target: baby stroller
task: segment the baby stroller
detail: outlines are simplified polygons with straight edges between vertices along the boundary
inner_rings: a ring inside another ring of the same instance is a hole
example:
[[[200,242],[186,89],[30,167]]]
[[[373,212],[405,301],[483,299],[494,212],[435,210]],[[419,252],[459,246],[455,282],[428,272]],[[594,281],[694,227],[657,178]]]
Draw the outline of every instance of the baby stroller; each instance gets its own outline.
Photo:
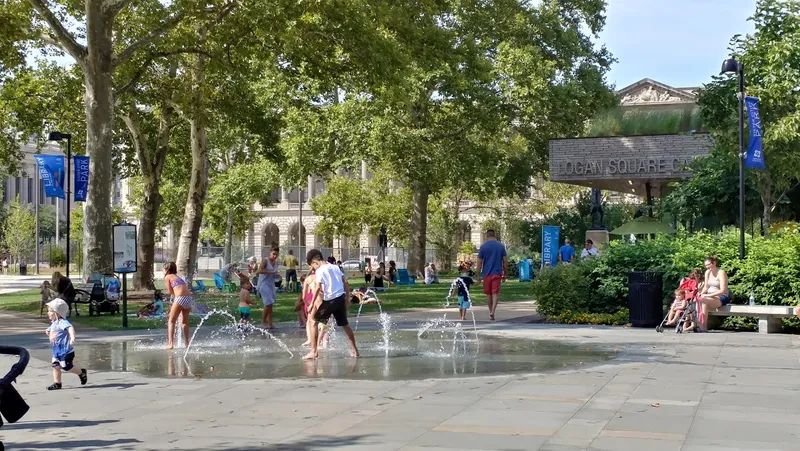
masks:
[[[698,330],[698,303],[696,297],[694,298],[687,299],[687,305],[680,317],[677,320],[675,324],[675,333],[683,333],[686,324],[688,323],[692,325],[692,331],[695,332]],[[656,329],[657,332],[662,333],[670,315],[669,311],[662,321]]]
[[[0,354],[13,355],[19,355],[19,361],[12,366],[10,371],[0,381],[0,417],[0,428],[3,424],[3,416],[10,423],[15,423],[20,419],[28,412],[29,408],[21,396],[16,390],[12,384],[21,373],[22,375],[29,362],[29,353],[23,348],[8,346],[0,346]],[[0,441],[0,451],[4,451],[4,445]]]

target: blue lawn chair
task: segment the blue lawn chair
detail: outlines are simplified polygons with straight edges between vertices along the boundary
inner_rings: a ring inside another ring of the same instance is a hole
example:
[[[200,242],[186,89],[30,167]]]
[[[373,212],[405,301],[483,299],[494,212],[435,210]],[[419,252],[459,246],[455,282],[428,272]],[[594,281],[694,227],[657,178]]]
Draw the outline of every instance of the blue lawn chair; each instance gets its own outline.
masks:
[[[207,289],[203,281],[198,279],[194,281],[196,285],[197,286],[191,290],[194,292],[207,292]]]
[[[407,269],[398,269],[398,279],[397,284],[398,286],[403,285],[413,285],[415,281],[414,280],[414,279],[409,277],[409,274]]]
[[[222,277],[219,273],[216,273],[212,276],[214,276],[214,283],[217,290],[221,292],[224,290],[224,281]]]

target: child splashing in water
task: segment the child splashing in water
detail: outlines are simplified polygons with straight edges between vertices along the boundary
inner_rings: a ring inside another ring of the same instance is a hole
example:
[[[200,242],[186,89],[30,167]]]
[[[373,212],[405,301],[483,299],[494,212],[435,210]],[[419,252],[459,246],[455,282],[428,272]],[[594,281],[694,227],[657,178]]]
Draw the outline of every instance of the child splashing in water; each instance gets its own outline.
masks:
[[[342,271],[336,266],[325,262],[320,251],[312,248],[307,254],[306,259],[309,266],[315,270],[316,280],[313,296],[314,302],[310,323],[312,323],[310,341],[311,351],[302,359],[307,360],[318,358],[317,323],[326,323],[333,315],[337,325],[345,331],[351,346],[351,357],[358,357],[359,355],[353,331],[349,326],[347,318],[347,309],[349,305],[350,287]]]
[[[312,268],[308,275],[301,283],[302,283],[301,297],[303,302],[303,309],[305,313],[305,324],[307,339],[303,344],[303,346],[310,346],[311,334],[311,328],[313,324],[313,320],[311,317],[314,304],[314,293],[316,286],[316,279],[315,270]]]
[[[248,276],[237,270],[237,275],[240,279],[239,302],[238,309],[240,316],[240,325],[248,324],[250,320],[252,303],[251,302],[250,291],[253,288]]]

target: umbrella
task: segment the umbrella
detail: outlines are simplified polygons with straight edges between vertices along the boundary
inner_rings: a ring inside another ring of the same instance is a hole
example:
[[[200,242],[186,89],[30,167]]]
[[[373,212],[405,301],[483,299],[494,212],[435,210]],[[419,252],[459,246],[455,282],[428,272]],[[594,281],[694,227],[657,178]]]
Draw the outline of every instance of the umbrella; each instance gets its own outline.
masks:
[[[676,230],[664,223],[645,217],[641,217],[628,222],[608,233],[618,235],[638,235],[662,233],[671,234],[676,233]]]

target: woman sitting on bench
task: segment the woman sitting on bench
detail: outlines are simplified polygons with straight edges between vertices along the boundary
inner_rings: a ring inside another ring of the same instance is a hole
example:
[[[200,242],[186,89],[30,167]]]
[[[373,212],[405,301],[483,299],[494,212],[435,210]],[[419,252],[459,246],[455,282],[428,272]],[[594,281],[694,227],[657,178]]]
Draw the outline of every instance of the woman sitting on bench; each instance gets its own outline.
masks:
[[[51,281],[52,287],[54,287],[57,294],[57,296],[65,300],[69,307],[68,316],[70,315],[73,308],[73,304],[75,303],[76,291],[70,279],[64,276],[59,271],[53,273]],[[76,304],[75,309],[76,315],[80,315],[79,314]]]
[[[706,268],[704,283],[698,300],[702,305],[702,309],[700,317],[701,323],[705,328],[708,310],[722,307],[729,304],[731,300],[728,288],[728,278],[726,272],[719,268],[719,261],[717,257],[711,256],[705,259],[704,264]]]

